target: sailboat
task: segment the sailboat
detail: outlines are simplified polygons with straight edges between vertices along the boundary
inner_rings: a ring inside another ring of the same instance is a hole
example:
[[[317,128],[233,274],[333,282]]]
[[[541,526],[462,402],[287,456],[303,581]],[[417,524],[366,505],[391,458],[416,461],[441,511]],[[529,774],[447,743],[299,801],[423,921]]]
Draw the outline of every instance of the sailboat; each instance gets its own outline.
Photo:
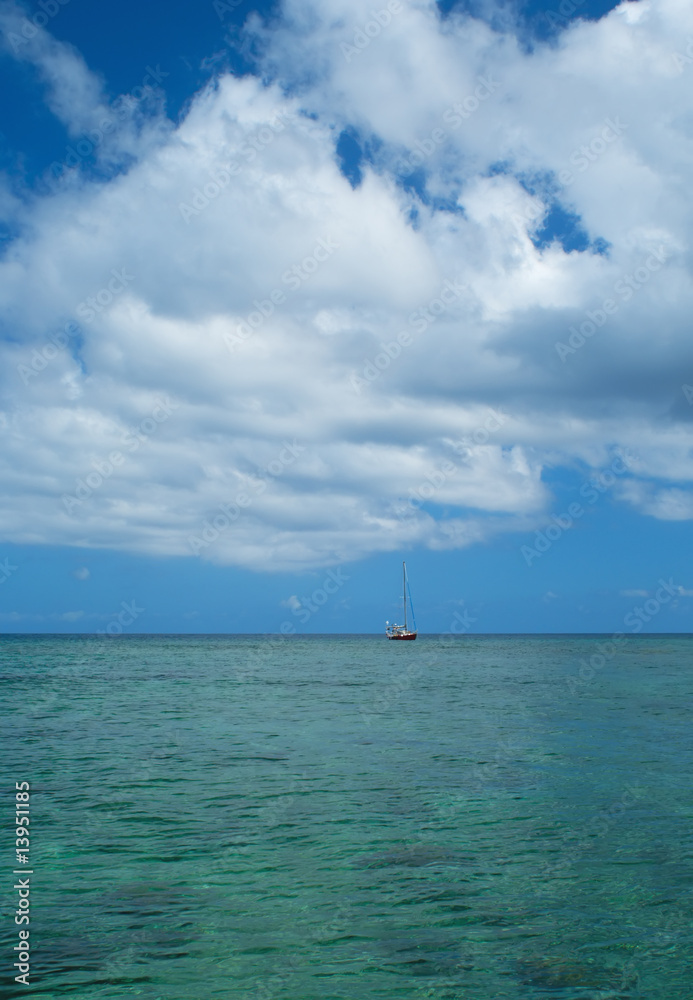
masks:
[[[415,640],[417,637],[417,633],[413,607],[409,590],[406,568],[406,563],[403,561],[403,591],[404,625],[391,624],[386,621],[386,635],[388,639],[397,640]],[[413,630],[409,629],[407,623],[407,596],[411,610],[411,616],[413,624]]]

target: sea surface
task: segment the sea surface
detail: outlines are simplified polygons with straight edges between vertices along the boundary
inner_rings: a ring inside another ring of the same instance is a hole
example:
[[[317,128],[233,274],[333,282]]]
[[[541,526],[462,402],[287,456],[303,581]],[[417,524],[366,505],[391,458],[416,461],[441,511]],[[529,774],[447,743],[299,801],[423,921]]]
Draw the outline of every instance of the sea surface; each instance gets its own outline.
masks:
[[[693,995],[693,636],[628,636],[618,647],[606,636],[422,636],[414,643],[390,643],[380,636],[144,636],[5,636],[0,638],[3,719],[1,996],[182,1000],[370,1000],[500,1000],[690,999]],[[30,782],[31,986],[15,985],[14,793],[21,781]]]

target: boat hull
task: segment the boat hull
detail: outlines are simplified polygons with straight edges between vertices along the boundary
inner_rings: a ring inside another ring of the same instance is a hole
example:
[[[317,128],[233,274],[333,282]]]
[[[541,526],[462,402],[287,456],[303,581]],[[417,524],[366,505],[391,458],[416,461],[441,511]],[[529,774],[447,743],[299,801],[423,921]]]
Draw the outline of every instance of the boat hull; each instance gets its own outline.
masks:
[[[387,638],[391,640],[400,640],[409,641],[414,640],[418,637],[416,632],[410,632],[403,634],[388,635]]]

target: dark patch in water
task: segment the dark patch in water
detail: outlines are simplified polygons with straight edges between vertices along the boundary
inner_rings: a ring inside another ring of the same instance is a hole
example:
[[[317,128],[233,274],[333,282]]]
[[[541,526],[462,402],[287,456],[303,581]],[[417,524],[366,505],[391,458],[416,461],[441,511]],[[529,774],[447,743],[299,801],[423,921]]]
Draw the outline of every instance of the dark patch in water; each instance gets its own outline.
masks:
[[[116,909],[127,912],[135,911],[144,915],[153,911],[158,912],[162,910],[170,913],[173,910],[188,905],[189,901],[184,898],[181,894],[160,883],[149,884],[139,883],[119,886],[103,897],[105,902]]]
[[[519,981],[524,985],[547,989],[562,990],[572,988],[606,990],[625,990],[636,983],[632,978],[625,983],[623,970],[596,965],[591,963],[559,958],[537,957],[518,961],[517,966]],[[613,994],[614,1000],[624,994]]]
[[[66,938],[40,941],[32,955],[31,963],[33,975],[44,977],[54,977],[63,974],[73,975],[76,971],[82,972],[99,971],[105,962],[105,948],[88,939],[79,937]]]
[[[389,970],[401,975],[421,977],[449,977],[457,974],[463,970],[470,971],[473,967],[468,958],[460,953],[450,940],[436,935],[426,939],[406,938],[383,939],[380,943],[381,950],[387,955],[386,966]]]

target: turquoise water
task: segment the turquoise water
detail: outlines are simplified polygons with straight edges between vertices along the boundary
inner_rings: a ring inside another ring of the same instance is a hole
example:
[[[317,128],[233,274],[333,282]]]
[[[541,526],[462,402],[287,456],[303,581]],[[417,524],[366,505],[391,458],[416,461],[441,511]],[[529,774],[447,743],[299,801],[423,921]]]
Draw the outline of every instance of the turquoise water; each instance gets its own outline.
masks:
[[[616,651],[597,637],[420,637],[416,643],[389,643],[381,637],[132,637],[106,641],[90,637],[4,636],[0,642],[3,695],[3,796],[11,824],[15,781],[31,783],[31,988],[12,983],[15,893],[4,893],[2,996],[97,998],[295,1000],[342,998],[511,1000],[625,998],[689,1000],[693,993],[692,637],[631,637]],[[14,829],[3,823],[2,846],[6,888],[12,885]]]

